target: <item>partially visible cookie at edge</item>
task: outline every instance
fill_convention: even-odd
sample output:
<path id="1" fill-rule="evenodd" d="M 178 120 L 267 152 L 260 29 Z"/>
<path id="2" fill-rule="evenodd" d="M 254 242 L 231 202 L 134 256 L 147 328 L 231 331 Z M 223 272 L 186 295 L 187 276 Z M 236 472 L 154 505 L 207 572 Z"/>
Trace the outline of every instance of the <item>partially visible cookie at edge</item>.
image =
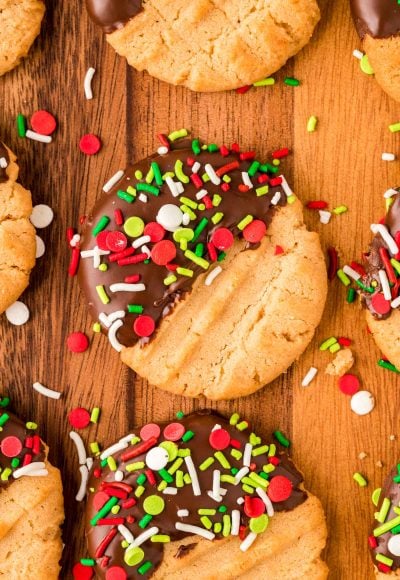
<path id="1" fill-rule="evenodd" d="M 0 314 L 16 301 L 28 285 L 31 271 L 35 264 L 36 246 L 35 230 L 29 219 L 32 212 L 32 202 L 30 192 L 17 182 L 19 170 L 15 156 L 10 149 L 0 142 Z"/>

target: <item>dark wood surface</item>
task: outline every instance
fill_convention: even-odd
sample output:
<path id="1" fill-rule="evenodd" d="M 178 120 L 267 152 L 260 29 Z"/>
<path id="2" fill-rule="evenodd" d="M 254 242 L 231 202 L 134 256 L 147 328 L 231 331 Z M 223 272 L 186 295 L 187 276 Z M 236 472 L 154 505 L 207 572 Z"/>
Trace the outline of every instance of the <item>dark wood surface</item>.
<path id="1" fill-rule="evenodd" d="M 172 418 L 176 411 L 211 406 L 228 413 L 236 409 L 247 416 L 264 435 L 277 426 L 293 440 L 293 455 L 304 472 L 309 489 L 320 496 L 327 513 L 330 537 L 326 555 L 333 579 L 364 580 L 373 576 L 365 541 L 372 514 L 370 492 L 381 483 L 387 469 L 398 459 L 398 441 L 389 441 L 390 434 L 398 435 L 399 378 L 377 367 L 378 352 L 367 332 L 362 311 L 346 304 L 344 287 L 337 281 L 331 283 L 324 319 L 304 357 L 275 382 L 251 397 L 228 403 L 213 404 L 174 397 L 153 388 L 122 365 L 105 338 L 91 333 L 91 324 L 75 280 L 67 280 L 69 254 L 64 231 L 92 206 L 107 178 L 130 160 L 138 160 L 156 147 L 155 134 L 186 126 L 204 139 L 220 143 L 237 141 L 264 154 L 280 146 L 289 146 L 295 153 L 285 164 L 286 173 L 302 200 L 327 199 L 332 207 L 345 202 L 350 211 L 324 227 L 310 211 L 306 212 L 307 224 L 320 232 L 324 249 L 334 244 L 344 261 L 359 257 L 370 240 L 369 224 L 383 215 L 382 193 L 390 186 L 398 185 L 399 164 L 380 161 L 382 151 L 399 152 L 399 137 L 388 132 L 388 123 L 400 121 L 400 106 L 387 98 L 372 79 L 362 74 L 351 52 L 360 45 L 351 24 L 347 0 L 322 1 L 323 17 L 311 44 L 276 75 L 276 86 L 252 90 L 247 93 L 196 94 L 161 83 L 129 68 L 107 44 L 99 31 L 89 22 L 79 0 L 64 2 L 50 0 L 41 36 L 27 60 L 18 69 L 0 79 L 0 133 L 18 155 L 21 171 L 21 182 L 32 190 L 34 202 L 49 203 L 57 215 L 51 227 L 41 232 L 48 250 L 33 272 L 32 283 L 23 298 L 31 310 L 31 322 L 20 328 L 10 326 L 3 315 L 0 319 L 0 390 L 11 395 L 14 407 L 24 418 L 37 420 L 51 449 L 51 459 L 62 471 L 65 488 L 66 521 L 63 578 L 70 578 L 72 564 L 85 554 L 83 527 L 84 504 L 76 504 L 74 497 L 79 484 L 78 460 L 68 434 L 67 412 L 77 406 L 102 408 L 100 424 L 83 432 L 84 440 L 108 443 L 146 421 Z M 318 343 L 332 335 L 353 338 L 357 372 L 364 387 L 374 393 L 377 403 L 372 415 L 358 418 L 350 411 L 348 399 L 338 391 L 337 381 L 322 371 L 333 355 L 318 352 Z M 16 113 L 28 115 L 42 107 L 56 114 L 60 125 L 51 146 L 17 138 L 15 127 Z M 91 337 L 91 349 L 83 355 L 73 355 L 66 350 L 66 337 L 73 330 L 85 330 Z M 90 159 L 78 150 L 79 137 L 88 131 L 100 135 L 104 145 L 100 154 Z M 60 401 L 47 400 L 31 390 L 35 380 L 64 393 Z M 96 68 L 93 102 L 84 100 L 83 79 L 89 65 Z M 321 370 L 317 378 L 307 390 L 299 385 L 311 363 Z M 370 480 L 369 487 L 360 490 L 351 478 L 354 471 L 362 471 Z M 309 115 L 319 117 L 318 131 L 310 135 L 305 130 Z M 299 88 L 286 87 L 283 78 L 294 75 L 303 81 Z M 357 458 L 361 450 L 369 455 L 362 461 Z"/>

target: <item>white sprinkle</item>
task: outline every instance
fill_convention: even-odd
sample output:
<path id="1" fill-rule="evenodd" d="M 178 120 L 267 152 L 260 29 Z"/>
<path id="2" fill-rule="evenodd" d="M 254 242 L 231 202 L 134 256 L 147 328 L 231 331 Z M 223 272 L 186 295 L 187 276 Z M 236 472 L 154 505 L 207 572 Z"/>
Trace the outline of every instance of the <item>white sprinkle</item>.
<path id="1" fill-rule="evenodd" d="M 176 495 L 178 490 L 174 487 L 167 487 L 163 490 L 163 494 L 170 495 Z"/>
<path id="2" fill-rule="evenodd" d="M 84 80 L 84 91 L 86 99 L 89 100 L 93 99 L 93 94 L 91 84 L 94 75 L 96 71 L 93 67 L 90 67 L 87 71 Z"/>
<path id="3" fill-rule="evenodd" d="M 138 238 L 132 243 L 132 247 L 136 249 L 140 247 L 143 243 L 144 244 L 151 242 L 151 238 L 149 235 L 145 235 Z"/>
<path id="4" fill-rule="evenodd" d="M 239 497 L 237 500 L 237 504 L 240 505 L 242 505 L 244 502 L 245 501 L 243 497 Z"/>
<path id="5" fill-rule="evenodd" d="M 41 258 L 45 253 L 45 245 L 42 239 L 37 235 L 35 236 L 36 240 L 36 259 Z"/>
<path id="6" fill-rule="evenodd" d="M 76 447 L 76 448 L 78 455 L 78 460 L 80 465 L 84 465 L 86 464 L 87 456 L 85 448 L 83 441 L 81 437 L 77 432 L 73 431 L 72 430 L 69 434 L 70 437 L 73 441 Z"/>
<path id="7" fill-rule="evenodd" d="M 115 481 L 120 482 L 124 480 L 124 475 L 123 471 L 120 470 L 116 470 L 114 474 Z"/>
<path id="8" fill-rule="evenodd" d="M 204 197 L 208 195 L 208 191 L 206 189 L 202 189 L 196 193 L 196 199 L 199 200 L 203 199 Z"/>
<path id="9" fill-rule="evenodd" d="M 281 192 L 279 191 L 277 191 L 274 195 L 271 200 L 271 204 L 273 205 L 277 205 L 281 198 Z"/>
<path id="10" fill-rule="evenodd" d="M 293 192 L 288 184 L 287 180 L 286 179 L 283 175 L 278 176 L 282 179 L 282 181 L 281 186 L 283 190 L 287 197 L 289 197 L 293 195 Z"/>
<path id="11" fill-rule="evenodd" d="M 117 283 L 110 285 L 109 290 L 114 293 L 122 291 L 123 292 L 140 292 L 145 290 L 146 286 L 142 283 L 137 284 L 121 283 Z"/>
<path id="12" fill-rule="evenodd" d="M 374 398 L 370 392 L 363 390 L 364 391 L 359 391 L 352 396 L 350 403 L 352 411 L 361 416 L 368 414 L 372 411 L 375 405 Z"/>
<path id="13" fill-rule="evenodd" d="M 180 509 L 178 510 L 177 511 L 177 516 L 182 518 L 183 517 L 188 517 L 189 515 L 189 511 L 186 509 Z"/>
<path id="14" fill-rule="evenodd" d="M 178 181 L 177 183 L 176 181 L 176 186 L 180 195 L 182 193 L 184 192 L 184 187 L 182 183 Z"/>
<path id="15" fill-rule="evenodd" d="M 78 234 L 74 234 L 70 241 L 70 246 L 74 248 L 75 247 L 80 243 L 81 236 Z"/>
<path id="16" fill-rule="evenodd" d="M 86 494 L 88 478 L 89 478 L 89 471 L 86 465 L 80 465 L 79 469 L 81 476 L 81 481 L 79 489 L 75 497 L 76 501 L 81 502 L 84 498 Z"/>
<path id="17" fill-rule="evenodd" d="M 320 220 L 320 222 L 325 225 L 326 225 L 330 222 L 331 216 L 331 212 L 323 210 L 319 210 Z"/>
<path id="18" fill-rule="evenodd" d="M 379 233 L 382 237 L 386 243 L 388 247 L 391 254 L 394 255 L 398 253 L 399 249 L 395 241 L 389 232 L 386 226 L 382 224 L 372 224 L 370 227 L 371 231 L 375 234 Z"/>
<path id="19" fill-rule="evenodd" d="M 400 192 L 393 188 L 389 188 L 384 194 L 384 198 L 391 198 L 393 196 L 398 194 Z"/>
<path id="20" fill-rule="evenodd" d="M 251 462 L 251 455 L 253 446 L 249 443 L 246 443 L 244 452 L 243 457 L 243 465 L 247 467 L 249 467 Z"/>
<path id="21" fill-rule="evenodd" d="M 131 444 L 131 441 L 136 438 L 134 434 L 129 434 L 119 439 L 120 444 L 121 443 L 127 443 Z"/>
<path id="22" fill-rule="evenodd" d="M 104 313 L 100 313 L 98 317 L 100 321 L 106 328 L 110 328 L 113 322 L 117 320 L 125 317 L 125 311 L 121 310 L 119 311 L 115 311 L 107 315 Z"/>
<path id="23" fill-rule="evenodd" d="M 96 245 L 92 250 L 84 250 L 80 252 L 80 256 L 84 259 L 89 258 L 93 258 L 93 266 L 96 270 L 100 265 L 101 261 L 101 256 L 104 256 L 110 254 L 110 251 L 103 250 L 101 249 Z"/>
<path id="24" fill-rule="evenodd" d="M 386 300 L 391 301 L 392 297 L 391 295 L 391 291 L 386 271 L 382 269 L 378 271 L 379 278 L 381 283 L 383 293 Z"/>
<path id="25" fill-rule="evenodd" d="M 235 478 L 235 485 L 238 485 L 242 479 L 242 478 L 246 476 L 249 471 L 249 467 L 245 467 L 247 466 L 243 467 L 236 473 Z"/>
<path id="26" fill-rule="evenodd" d="M 218 502 L 222 500 L 222 497 L 220 491 L 220 470 L 214 470 L 213 473 L 213 484 L 212 495 L 214 499 L 215 497 L 215 501 L 219 501 Z"/>
<path id="27" fill-rule="evenodd" d="M 191 221 L 190 218 L 189 214 L 185 213 L 184 212 L 182 220 L 182 224 L 185 226 L 189 225 L 190 221 Z"/>
<path id="28" fill-rule="evenodd" d="M 391 302 L 391 307 L 394 308 L 396 308 L 400 306 L 400 296 L 396 298 Z"/>
<path id="29" fill-rule="evenodd" d="M 353 56 L 359 60 L 363 59 L 364 53 L 357 49 L 355 49 L 352 54 L 353 54 Z"/>
<path id="30" fill-rule="evenodd" d="M 13 478 L 18 479 L 23 476 L 45 476 L 49 475 L 44 462 L 33 462 L 18 469 L 13 472 Z"/>
<path id="31" fill-rule="evenodd" d="M 201 494 L 201 490 L 197 474 L 197 472 L 192 459 L 190 456 L 186 456 L 184 459 L 191 479 L 192 483 L 193 492 L 195 496 L 200 496 Z"/>
<path id="32" fill-rule="evenodd" d="M 25 134 L 26 137 L 32 140 L 48 144 L 52 142 L 52 137 L 50 136 L 42 135 L 28 129 Z"/>
<path id="33" fill-rule="evenodd" d="M 136 540 L 135 539 L 133 535 L 127 527 L 122 524 L 121 524 L 117 526 L 119 532 L 129 544 L 134 544 L 132 543 Z"/>
<path id="34" fill-rule="evenodd" d="M 35 228 L 40 229 L 45 228 L 50 225 L 54 217 L 54 213 L 52 209 L 48 206 L 44 204 L 39 204 L 34 206 L 30 218 L 31 223 L 33 224 Z"/>
<path id="35" fill-rule="evenodd" d="M 240 545 L 240 549 L 242 552 L 246 552 L 251 546 L 257 538 L 257 534 L 253 532 L 250 532 L 242 542 Z"/>
<path id="36" fill-rule="evenodd" d="M 148 199 L 147 195 L 143 193 L 140 193 L 138 197 L 138 200 L 142 202 L 143 203 L 147 203 Z"/>
<path id="37" fill-rule="evenodd" d="M 9 322 L 14 325 L 19 326 L 23 325 L 29 320 L 30 314 L 28 307 L 20 301 L 17 301 L 9 307 L 5 312 L 6 317 Z"/>
<path id="38" fill-rule="evenodd" d="M 205 167 L 205 171 L 208 176 L 213 184 L 216 185 L 220 185 L 221 181 L 220 177 L 216 174 L 214 169 L 211 164 L 206 164 Z"/>
<path id="39" fill-rule="evenodd" d="M 176 522 L 175 525 L 176 529 L 186 532 L 190 534 L 198 535 L 205 538 L 209 540 L 213 540 L 215 536 L 215 534 L 203 528 L 197 526 L 186 524 L 184 524 L 180 522 Z"/>
<path id="40" fill-rule="evenodd" d="M 177 197 L 179 195 L 179 191 L 177 187 L 177 185 L 174 181 L 169 175 L 165 180 L 173 197 Z"/>
<path id="41" fill-rule="evenodd" d="M 153 526 L 147 530 L 142 533 L 133 541 L 132 546 L 135 547 L 139 546 L 145 542 L 149 539 L 154 535 L 155 535 L 159 532 L 159 528 L 155 526 Z"/>
<path id="42" fill-rule="evenodd" d="M 88 457 L 86 461 L 86 467 L 88 468 L 89 472 L 93 466 L 94 461 L 92 457 Z"/>
<path id="43" fill-rule="evenodd" d="M 256 487 L 256 492 L 262 500 L 266 506 L 267 514 L 270 518 L 274 516 L 274 510 L 273 505 L 270 499 L 263 489 L 258 487 L 257 489 Z"/>
<path id="44" fill-rule="evenodd" d="M 112 324 L 108 331 L 108 337 L 109 341 L 112 346 L 117 352 L 121 352 L 123 348 L 123 346 L 118 340 L 116 336 L 117 331 L 123 326 L 123 322 L 120 318 Z"/>
<path id="45" fill-rule="evenodd" d="M 157 153 L 160 155 L 164 155 L 168 154 L 169 150 L 168 147 L 164 146 L 160 146 L 157 150 Z"/>
<path id="46" fill-rule="evenodd" d="M 50 389 L 46 387 L 39 382 L 35 382 L 34 384 L 33 382 L 33 389 L 46 397 L 58 400 L 61 396 L 61 393 Z"/>
<path id="47" fill-rule="evenodd" d="M 112 455 L 127 448 L 129 446 L 129 442 L 127 441 L 119 441 L 118 443 L 114 444 L 105 450 L 101 453 L 100 458 L 102 460 L 106 459 Z"/>
<path id="48" fill-rule="evenodd" d="M 239 534 L 240 522 L 240 511 L 238 510 L 233 510 L 231 516 L 232 521 L 231 530 L 231 535 L 237 535 Z"/>
<path id="49" fill-rule="evenodd" d="M 198 161 L 194 163 L 192 167 L 192 173 L 196 173 L 197 174 L 201 166 L 201 165 Z"/>
<path id="50" fill-rule="evenodd" d="M 117 182 L 121 180 L 124 175 L 124 171 L 123 170 L 119 170 L 109 179 L 103 187 L 103 191 L 107 193 L 117 184 Z"/>
<path id="51" fill-rule="evenodd" d="M 347 265 L 346 264 L 343 268 L 343 272 L 351 278 L 355 280 L 359 280 L 361 276 L 360 275 L 359 273 L 349 266 Z"/>
<path id="52" fill-rule="evenodd" d="M 1 157 L 0 160 L 0 166 L 3 170 L 4 169 L 8 167 L 8 165 L 7 161 L 5 157 Z"/>
<path id="53" fill-rule="evenodd" d="M 306 374 L 303 379 L 301 384 L 303 387 L 307 387 L 312 381 L 315 377 L 318 371 L 318 369 L 314 367 L 310 367 L 309 371 Z"/>
<path id="54" fill-rule="evenodd" d="M 244 185 L 248 186 L 251 190 L 253 188 L 253 184 L 248 173 L 246 172 L 242 172 L 242 178 Z"/>
<path id="55" fill-rule="evenodd" d="M 206 286 L 210 286 L 217 277 L 222 271 L 222 267 L 218 265 L 208 274 L 205 280 L 205 284 Z"/>
<path id="56" fill-rule="evenodd" d="M 151 255 L 151 252 L 149 248 L 147 247 L 149 246 L 143 245 L 141 248 L 141 252 L 146 254 L 148 257 L 149 259 Z"/>
<path id="57" fill-rule="evenodd" d="M 212 433 L 213 431 L 221 429 L 221 425 L 217 423 L 216 423 L 212 429 L 211 428 Z"/>
<path id="58" fill-rule="evenodd" d="M 387 161 L 392 162 L 390 161 L 395 161 L 396 157 L 393 153 L 383 152 L 381 157 L 383 161 Z"/>

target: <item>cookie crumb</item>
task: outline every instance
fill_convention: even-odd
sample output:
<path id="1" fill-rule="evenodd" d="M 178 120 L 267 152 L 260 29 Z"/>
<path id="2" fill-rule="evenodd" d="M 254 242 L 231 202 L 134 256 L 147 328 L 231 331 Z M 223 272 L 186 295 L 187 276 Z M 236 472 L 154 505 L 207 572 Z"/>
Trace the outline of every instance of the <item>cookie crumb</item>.
<path id="1" fill-rule="evenodd" d="M 367 453 L 363 452 L 360 452 L 358 456 L 360 460 L 364 460 L 367 456 Z"/>
<path id="2" fill-rule="evenodd" d="M 390 442 L 391 441 L 395 441 L 396 440 L 396 436 L 393 434 L 392 433 L 389 437 Z"/>
<path id="3" fill-rule="evenodd" d="M 343 376 L 347 371 L 351 369 L 354 364 L 354 356 L 352 350 L 347 348 L 339 351 L 334 359 L 326 366 L 325 373 L 332 376 Z"/>
<path id="4" fill-rule="evenodd" d="M 384 467 L 383 466 L 383 465 L 382 461 L 378 460 L 376 463 L 376 466 L 380 468 Z"/>

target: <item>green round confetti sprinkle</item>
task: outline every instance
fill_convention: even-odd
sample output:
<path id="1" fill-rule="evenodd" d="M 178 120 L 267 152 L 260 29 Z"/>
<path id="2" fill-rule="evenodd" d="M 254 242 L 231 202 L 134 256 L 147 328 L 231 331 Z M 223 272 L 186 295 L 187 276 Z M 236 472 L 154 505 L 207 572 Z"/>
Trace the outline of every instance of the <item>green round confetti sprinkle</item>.
<path id="1" fill-rule="evenodd" d="M 134 547 L 127 549 L 124 556 L 124 562 L 129 566 L 135 566 L 139 564 L 144 558 L 144 551 L 139 547 Z"/>
<path id="2" fill-rule="evenodd" d="M 176 444 L 174 442 L 170 441 L 163 441 L 159 446 L 163 448 L 167 451 L 169 459 L 169 463 L 175 460 L 178 455 L 178 448 Z"/>
<path id="3" fill-rule="evenodd" d="M 155 495 L 150 496 L 146 497 L 143 503 L 143 508 L 146 513 L 152 515 L 158 515 L 163 512 L 165 506 L 165 502 L 163 498 Z"/>
<path id="4" fill-rule="evenodd" d="M 137 237 L 141 236 L 144 230 L 145 225 L 143 220 L 136 216 L 134 216 L 127 219 L 124 224 L 124 230 L 126 234 L 132 237 Z"/>
<path id="5" fill-rule="evenodd" d="M 250 521 L 249 525 L 251 532 L 253 532 L 257 534 L 263 533 L 267 528 L 269 520 L 268 516 L 265 514 L 263 514 L 256 518 L 251 518 Z"/>
<path id="6" fill-rule="evenodd" d="M 379 500 L 381 492 L 381 488 L 378 488 L 374 490 L 372 494 L 372 501 L 374 506 L 377 507 Z"/>
<path id="7" fill-rule="evenodd" d="M 367 55 L 365 53 L 362 58 L 360 60 L 360 67 L 361 69 L 365 74 L 372 75 L 374 74 L 374 71 L 370 63 Z"/>

